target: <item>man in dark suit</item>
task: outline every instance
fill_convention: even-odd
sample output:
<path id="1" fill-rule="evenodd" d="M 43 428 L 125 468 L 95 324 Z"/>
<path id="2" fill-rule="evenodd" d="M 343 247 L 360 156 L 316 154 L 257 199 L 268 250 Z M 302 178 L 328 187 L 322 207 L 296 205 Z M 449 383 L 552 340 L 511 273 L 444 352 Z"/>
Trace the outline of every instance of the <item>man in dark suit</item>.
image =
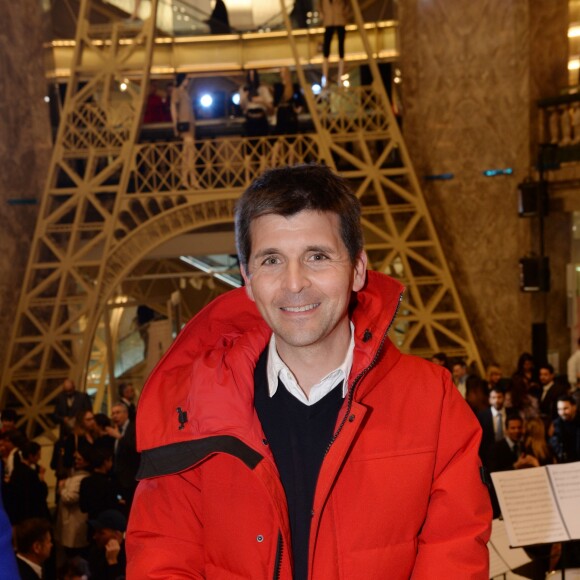
<path id="1" fill-rule="evenodd" d="M 129 411 L 129 417 L 130 421 L 134 422 L 136 415 L 136 410 L 135 399 L 136 395 L 135 390 L 132 384 L 127 382 L 123 382 L 119 384 L 119 388 L 120 402 L 124 403 L 127 407 Z"/>
<path id="2" fill-rule="evenodd" d="M 490 450 L 488 458 L 488 468 L 490 472 L 511 470 L 515 469 L 521 453 L 521 442 L 523 435 L 523 420 L 517 415 L 512 416 L 508 415 L 505 424 L 505 435 L 503 439 L 494 443 Z M 493 517 L 498 518 L 501 512 L 495 490 L 492 485 L 489 492 L 493 510 Z"/>
<path id="3" fill-rule="evenodd" d="M 65 379 L 62 385 L 62 390 L 57 396 L 55 400 L 55 406 L 54 417 L 61 427 L 61 437 L 70 432 L 74 426 L 75 416 L 81 411 L 85 411 L 92 410 L 92 404 L 90 398 L 87 393 L 77 391 L 74 382 L 70 379 Z"/>
<path id="4" fill-rule="evenodd" d="M 111 411 L 112 421 L 115 427 L 107 428 L 107 433 L 115 438 L 113 473 L 121 495 L 126 502 L 126 509 L 128 514 L 129 512 L 137 484 L 136 475 L 139 467 L 140 455 L 137 451 L 136 446 L 136 436 L 135 423 L 129 419 L 129 411 L 126 405 L 122 402 L 118 402 L 112 407 Z"/>
<path id="5" fill-rule="evenodd" d="M 505 398 L 505 394 L 503 389 L 495 384 L 490 391 L 489 396 L 489 401 L 490 407 L 478 412 L 477 416 L 482 428 L 482 438 L 479 453 L 483 464 L 487 467 L 489 455 L 494 444 L 504 438 L 504 428 L 506 413 L 504 406 Z"/>
<path id="6" fill-rule="evenodd" d="M 555 375 L 553 366 L 549 364 L 543 364 L 539 370 L 539 381 L 541 386 L 540 399 L 540 414 L 545 420 L 547 426 L 558 417 L 557 408 L 557 402 L 558 398 L 567 394 L 568 390 L 567 385 L 561 383 L 559 384 L 555 382 Z"/>
<path id="7" fill-rule="evenodd" d="M 489 458 L 489 467 L 491 472 L 498 471 L 513 470 L 521 454 L 521 442 L 523 435 L 523 420 L 518 416 L 508 416 L 505 423 L 505 434 L 504 438 L 493 445 Z"/>
<path id="8" fill-rule="evenodd" d="M 45 561 L 49 558 L 52 548 L 51 530 L 50 523 L 46 520 L 38 518 L 32 518 L 23 521 L 14 527 L 14 538 L 16 549 L 16 556 L 18 568 L 21 580 L 37 580 L 42 577 L 42 567 Z"/>
<path id="9" fill-rule="evenodd" d="M 557 458 L 559 463 L 566 463 L 580 461 L 580 415 L 574 397 L 568 395 L 560 397 L 557 402 L 557 408 L 558 416 L 553 422 L 553 433 L 549 442 Z"/>

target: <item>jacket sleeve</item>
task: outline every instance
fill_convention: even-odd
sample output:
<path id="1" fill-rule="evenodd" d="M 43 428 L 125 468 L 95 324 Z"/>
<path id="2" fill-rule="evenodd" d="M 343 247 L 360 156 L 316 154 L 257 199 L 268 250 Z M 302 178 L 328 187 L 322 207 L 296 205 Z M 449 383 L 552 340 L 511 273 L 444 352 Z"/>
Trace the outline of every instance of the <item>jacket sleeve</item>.
<path id="1" fill-rule="evenodd" d="M 419 539 L 418 552 L 412 580 L 431 580 L 435 571 L 440 578 L 460 578 L 474 580 L 487 580 L 489 576 L 489 559 L 487 545 L 490 533 L 492 514 L 488 490 L 483 481 L 478 451 L 481 435 L 481 429 L 475 417 L 451 381 L 450 376 L 445 376 L 439 435 L 435 465 L 427 514 Z"/>
<path id="2" fill-rule="evenodd" d="M 200 517 L 201 509 L 201 498 L 198 468 L 188 472 L 186 477 L 178 474 L 159 477 L 141 481 L 138 486 L 132 506 L 126 539 L 127 561 L 127 578 L 152 579 L 164 579 L 171 578 L 176 580 L 205 578 L 204 563 L 203 528 Z"/>

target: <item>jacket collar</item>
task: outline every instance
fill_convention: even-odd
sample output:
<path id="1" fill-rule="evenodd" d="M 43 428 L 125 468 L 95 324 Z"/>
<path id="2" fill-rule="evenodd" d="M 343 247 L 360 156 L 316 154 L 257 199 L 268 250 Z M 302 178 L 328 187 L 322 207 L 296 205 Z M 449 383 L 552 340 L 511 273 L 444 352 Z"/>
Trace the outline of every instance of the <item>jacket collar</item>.
<path id="1" fill-rule="evenodd" d="M 263 436 L 259 422 L 255 420 L 253 374 L 256 361 L 267 345 L 271 332 L 253 303 L 247 297 L 245 289 L 241 288 L 221 295 L 194 317 L 182 331 L 147 380 L 138 406 L 137 421 L 137 442 L 140 451 L 207 437 L 224 435 L 236 437 L 251 447 L 259 448 Z M 355 351 L 350 383 L 357 376 L 360 380 L 379 357 L 386 356 L 386 364 L 393 365 L 400 355 L 385 335 L 396 314 L 403 288 L 398 282 L 382 274 L 369 271 L 364 288 L 353 297 L 351 314 L 355 327 Z M 355 397 L 360 401 L 364 388 Z"/>

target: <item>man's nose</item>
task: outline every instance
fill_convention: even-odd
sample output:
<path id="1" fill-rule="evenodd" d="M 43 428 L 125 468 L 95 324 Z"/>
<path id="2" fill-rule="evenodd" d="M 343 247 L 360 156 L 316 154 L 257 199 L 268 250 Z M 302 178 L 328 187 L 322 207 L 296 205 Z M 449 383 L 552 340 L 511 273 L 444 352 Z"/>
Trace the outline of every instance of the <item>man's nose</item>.
<path id="1" fill-rule="evenodd" d="M 294 261 L 289 261 L 285 270 L 284 284 L 286 288 L 292 292 L 298 293 L 311 284 L 310 283 L 308 269 L 301 261 L 298 260 Z"/>

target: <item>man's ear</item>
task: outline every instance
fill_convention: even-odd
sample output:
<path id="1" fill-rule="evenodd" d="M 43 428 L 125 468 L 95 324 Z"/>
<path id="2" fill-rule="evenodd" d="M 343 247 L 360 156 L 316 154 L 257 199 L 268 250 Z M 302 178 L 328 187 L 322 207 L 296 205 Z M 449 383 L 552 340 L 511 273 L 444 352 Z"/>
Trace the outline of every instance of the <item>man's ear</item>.
<path id="1" fill-rule="evenodd" d="M 354 265 L 353 287 L 353 291 L 357 292 L 362 289 L 365 283 L 366 279 L 366 274 L 368 262 L 368 258 L 365 251 L 363 249 L 356 259 Z"/>
<path id="2" fill-rule="evenodd" d="M 245 285 L 246 292 L 250 300 L 254 301 L 254 299 L 251 284 L 251 277 L 247 272 L 247 266 L 240 265 L 240 271 L 244 281 Z"/>

